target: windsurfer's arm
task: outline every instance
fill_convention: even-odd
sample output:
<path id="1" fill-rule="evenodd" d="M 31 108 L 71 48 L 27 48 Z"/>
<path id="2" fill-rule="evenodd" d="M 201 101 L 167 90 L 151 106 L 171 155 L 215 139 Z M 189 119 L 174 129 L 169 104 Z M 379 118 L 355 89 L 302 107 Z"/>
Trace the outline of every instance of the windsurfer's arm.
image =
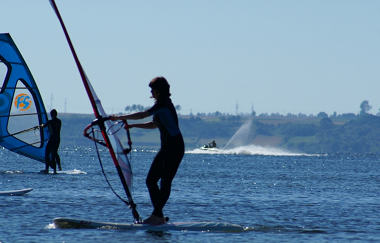
<path id="1" fill-rule="evenodd" d="M 128 123 L 128 128 L 134 128 L 132 127 L 147 129 L 154 129 L 158 127 L 152 122 L 154 121 L 150 121 L 150 122 L 143 123 L 129 124 Z"/>
<path id="2" fill-rule="evenodd" d="M 40 127 L 43 128 L 48 126 L 49 122 L 48 120 L 45 124 L 41 124 Z"/>
<path id="3" fill-rule="evenodd" d="M 138 112 L 130 114 L 124 115 L 119 116 L 113 115 L 110 116 L 110 120 L 114 121 L 121 120 L 137 120 L 145 118 L 151 115 L 146 111 L 142 111 L 144 112 Z"/>

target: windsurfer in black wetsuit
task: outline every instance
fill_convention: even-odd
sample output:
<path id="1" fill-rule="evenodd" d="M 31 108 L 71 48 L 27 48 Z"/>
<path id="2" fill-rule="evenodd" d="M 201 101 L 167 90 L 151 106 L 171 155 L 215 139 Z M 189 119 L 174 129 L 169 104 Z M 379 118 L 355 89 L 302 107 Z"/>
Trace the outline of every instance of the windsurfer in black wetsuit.
<path id="1" fill-rule="evenodd" d="M 111 116 L 111 120 L 136 120 L 145 118 L 149 116 L 153 115 L 153 121 L 144 123 L 130 124 L 129 128 L 137 127 L 138 128 L 150 129 L 159 128 L 161 141 L 161 147 L 153 161 L 147 177 L 146 182 L 154 209 L 150 217 L 143 221 L 144 224 L 152 224 L 156 225 L 166 223 L 163 213 L 163 208 L 169 198 L 170 194 L 172 181 L 176 173 L 184 154 L 185 148 L 183 138 L 179 128 L 177 114 L 174 106 L 170 98 L 171 95 L 169 91 L 170 86 L 164 77 L 155 77 L 149 84 L 152 94 L 151 98 L 155 98 L 155 104 L 148 110 L 131 114 L 118 116 Z M 160 187 L 157 184 L 161 178 Z"/>
<path id="2" fill-rule="evenodd" d="M 58 154 L 58 150 L 60 142 L 60 136 L 61 124 L 62 124 L 61 120 L 57 118 L 57 112 L 54 108 L 50 113 L 52 119 L 47 122 L 47 123 L 42 125 L 42 127 L 48 127 L 50 137 L 46 147 L 45 154 L 45 170 L 40 171 L 48 174 L 49 170 L 49 165 L 54 171 L 54 173 L 58 173 L 56 172 L 56 168 L 57 164 L 60 171 L 63 169 L 61 169 L 60 158 Z"/>

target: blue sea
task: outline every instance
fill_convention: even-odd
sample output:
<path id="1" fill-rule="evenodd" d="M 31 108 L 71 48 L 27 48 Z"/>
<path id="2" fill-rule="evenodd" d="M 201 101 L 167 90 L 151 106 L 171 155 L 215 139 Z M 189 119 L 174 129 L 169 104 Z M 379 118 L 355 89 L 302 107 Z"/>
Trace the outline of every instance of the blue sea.
<path id="1" fill-rule="evenodd" d="M 130 210 L 110 189 L 101 170 L 95 147 L 61 147 L 59 152 L 61 156 L 63 170 L 68 173 L 51 174 L 38 173 L 45 165 L 0 148 L 1 157 L 0 168 L 0 191 L 32 188 L 34 190 L 22 196 L 0 196 L 0 242 L 187 242 L 380 242 L 380 155 L 343 153 L 329 154 L 299 154 L 276 149 L 253 146 L 242 146 L 236 148 L 214 152 L 196 150 L 187 150 L 173 183 L 171 196 L 164 210 L 164 215 L 169 217 L 171 222 L 202 221 L 217 221 L 238 224 L 246 228 L 241 232 L 184 232 L 178 231 L 156 232 L 133 230 L 107 229 L 62 229 L 54 227 L 53 219 L 57 217 L 69 217 L 100 221 L 132 223 L 133 218 Z M 133 181 L 133 196 L 140 214 L 144 219 L 150 215 L 152 208 L 145 181 L 151 162 L 158 150 L 147 148 L 135 148 L 130 157 L 134 174 Z M 117 193 L 125 197 L 115 168 L 106 151 L 103 147 L 100 153 L 107 178 Z"/>

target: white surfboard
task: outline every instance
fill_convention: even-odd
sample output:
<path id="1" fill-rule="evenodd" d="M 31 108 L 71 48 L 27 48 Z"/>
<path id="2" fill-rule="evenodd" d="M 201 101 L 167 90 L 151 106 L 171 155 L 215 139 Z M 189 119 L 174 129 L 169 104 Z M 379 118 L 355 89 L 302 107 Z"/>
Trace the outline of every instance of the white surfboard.
<path id="1" fill-rule="evenodd" d="M 186 222 L 168 223 L 161 225 L 137 224 L 117 223 L 107 222 L 103 222 L 87 220 L 78 219 L 70 218 L 61 217 L 53 219 L 54 225 L 59 228 L 107 228 L 128 229 L 137 230 L 160 231 L 174 230 L 179 231 L 211 231 L 215 232 L 230 231 L 243 231 L 244 229 L 242 226 L 234 224 L 219 222 Z"/>
<path id="2" fill-rule="evenodd" d="M 7 191 L 0 191 L 0 196 L 20 196 L 25 194 L 33 190 L 32 188 L 28 188 L 28 189 L 15 190 Z"/>
<path id="3" fill-rule="evenodd" d="M 57 169 L 57 173 L 60 174 L 88 174 L 85 172 L 80 170 L 74 169 L 75 170 L 70 170 L 58 171 Z M 55 173 L 52 171 L 50 172 L 48 173 Z"/>
<path id="4" fill-rule="evenodd" d="M 61 171 L 57 170 L 57 174 L 87 174 L 86 172 L 79 170 L 76 169 L 72 170 L 65 170 Z M 49 172 L 49 174 L 54 174 L 54 171 L 50 169 Z M 43 171 L 41 171 L 37 173 L 41 173 L 44 174 L 44 172 Z M 28 172 L 31 173 L 33 172 Z"/>

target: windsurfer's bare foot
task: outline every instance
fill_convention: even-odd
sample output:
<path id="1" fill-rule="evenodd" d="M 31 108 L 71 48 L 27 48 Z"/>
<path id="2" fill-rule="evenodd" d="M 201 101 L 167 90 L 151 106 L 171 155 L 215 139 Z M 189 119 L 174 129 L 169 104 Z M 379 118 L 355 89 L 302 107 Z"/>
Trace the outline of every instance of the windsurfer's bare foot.
<path id="1" fill-rule="evenodd" d="M 144 224 L 157 225 L 161 225 L 166 223 L 165 219 L 164 217 L 160 217 L 153 215 L 149 215 L 151 216 L 147 218 L 147 219 L 142 222 Z"/>

